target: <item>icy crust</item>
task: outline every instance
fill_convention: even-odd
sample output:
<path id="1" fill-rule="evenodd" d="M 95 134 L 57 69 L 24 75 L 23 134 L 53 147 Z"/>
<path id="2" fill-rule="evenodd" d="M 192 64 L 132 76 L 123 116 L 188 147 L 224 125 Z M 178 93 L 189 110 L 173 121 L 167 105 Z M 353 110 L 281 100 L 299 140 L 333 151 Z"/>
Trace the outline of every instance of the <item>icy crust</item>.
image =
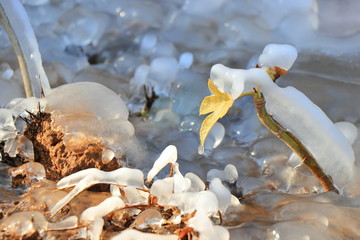
<path id="1" fill-rule="evenodd" d="M 167 163 L 172 163 L 174 175 L 161 179 L 157 179 L 149 190 L 144 184 L 144 175 L 139 169 L 121 168 L 111 172 L 106 172 L 96 169 L 87 169 L 73 174 L 60 180 L 56 186 L 61 189 L 74 186 L 72 190 L 52 207 L 51 214 L 53 216 L 62 208 L 73 199 L 81 192 L 93 185 L 101 183 L 111 184 L 111 190 L 112 196 L 106 199 L 96 206 L 91 206 L 82 212 L 80 218 L 80 224 L 85 224 L 87 227 L 82 230 L 82 238 L 99 239 L 104 223 L 103 217 L 112 212 L 126 208 L 131 208 L 133 204 L 148 205 L 146 209 L 137 215 L 135 221 L 131 224 L 131 228 L 141 229 L 151 225 L 155 225 L 159 228 L 163 228 L 162 224 L 180 224 L 182 217 L 186 215 L 193 215 L 189 220 L 185 222 L 188 225 L 183 228 L 190 227 L 199 233 L 201 239 L 229 239 L 229 231 L 224 227 L 215 225 L 212 221 L 210 217 L 217 218 L 219 213 L 225 214 L 226 210 L 232 205 L 239 205 L 239 202 L 222 183 L 219 178 L 215 178 L 210 182 L 209 190 L 205 190 L 205 185 L 199 177 L 193 173 L 189 173 L 183 176 L 179 169 L 179 165 L 175 162 L 177 158 L 177 148 L 171 145 L 166 148 L 155 162 L 149 177 L 152 179 Z M 176 239 L 180 236 L 170 235 L 164 235 L 148 233 L 143 233 L 133 230 L 128 229 L 113 237 L 113 239 L 172 239 Z M 168 208 L 176 207 L 179 211 L 169 219 L 164 219 L 155 206 L 161 206 Z M 150 199 L 154 199 L 155 196 L 156 202 L 153 207 Z"/>
<path id="2" fill-rule="evenodd" d="M 323 111 L 302 93 L 293 87 L 280 87 L 273 82 L 267 71 L 280 64 L 282 68 L 286 69 L 292 65 L 296 57 L 293 47 L 285 45 L 276 45 L 272 44 L 265 48 L 263 53 L 258 60 L 262 62 L 262 68 L 255 68 L 247 70 L 228 68 L 221 64 L 217 64 L 212 67 L 210 75 L 217 87 L 222 91 L 229 93 L 235 99 L 245 91 L 249 91 L 254 87 L 258 88 L 263 94 L 266 101 L 266 108 L 269 114 L 285 128 L 292 132 L 304 144 L 317 160 L 326 173 L 330 174 L 337 185 L 342 187 L 352 178 L 355 159 L 353 149 L 345 137 Z"/>
<path id="3" fill-rule="evenodd" d="M 95 137 L 103 140 L 106 148 L 114 151 L 116 157 L 123 157 L 125 154 L 131 160 L 138 161 L 141 157 L 141 151 L 136 151 L 133 149 L 141 149 L 134 135 L 134 129 L 132 125 L 128 120 L 129 112 L 124 102 L 119 95 L 101 84 L 90 82 L 81 82 L 77 83 L 67 84 L 51 90 L 49 94 L 46 96 L 47 104 L 45 111 L 51 113 L 52 123 L 55 129 L 61 130 L 64 134 L 64 143 L 67 148 L 75 152 L 83 150 L 77 148 L 77 143 L 86 138 Z"/>

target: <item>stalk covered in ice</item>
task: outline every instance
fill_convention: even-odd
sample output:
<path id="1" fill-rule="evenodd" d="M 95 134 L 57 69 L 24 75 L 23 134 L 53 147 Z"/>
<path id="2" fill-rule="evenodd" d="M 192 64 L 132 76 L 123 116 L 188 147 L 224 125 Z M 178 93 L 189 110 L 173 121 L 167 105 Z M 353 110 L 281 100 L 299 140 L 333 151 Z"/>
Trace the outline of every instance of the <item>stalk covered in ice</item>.
<path id="1" fill-rule="evenodd" d="M 26 96 L 29 97 L 34 96 L 34 88 L 39 91 L 42 87 L 45 93 L 50 89 L 49 82 L 42 65 L 42 61 L 37 42 L 34 32 L 27 14 L 19 0 L 0 0 L 0 20 L 11 41 L 19 63 L 25 88 Z"/>
<path id="2" fill-rule="evenodd" d="M 258 68 L 246 70 L 238 69 L 232 69 L 219 64 L 214 65 L 211 70 L 210 76 L 215 86 L 219 89 L 214 91 L 214 86 L 211 86 L 211 91 L 220 94 L 226 94 L 234 100 L 243 95 L 243 92 L 254 88 L 262 94 L 266 101 L 266 110 L 284 129 L 296 136 L 315 158 L 326 173 L 330 174 L 338 186 L 344 186 L 349 180 L 353 173 L 354 153 L 352 148 L 344 136 L 335 126 L 325 113 L 301 92 L 292 87 L 288 87 L 282 88 L 275 84 L 275 80 L 280 76 L 286 73 L 297 57 L 297 53 L 294 47 L 287 45 L 283 45 L 271 44 L 266 47 L 259 58 Z M 200 113 L 204 113 L 202 107 L 209 107 L 204 105 L 205 99 L 201 107 Z M 232 101 L 225 98 L 226 103 Z M 221 101 L 218 105 L 224 105 Z M 211 109 L 217 109 L 213 105 Z M 203 130 L 207 126 L 202 126 Z M 216 105 L 216 102 L 210 104 Z M 204 121 L 203 125 L 207 123 Z"/>

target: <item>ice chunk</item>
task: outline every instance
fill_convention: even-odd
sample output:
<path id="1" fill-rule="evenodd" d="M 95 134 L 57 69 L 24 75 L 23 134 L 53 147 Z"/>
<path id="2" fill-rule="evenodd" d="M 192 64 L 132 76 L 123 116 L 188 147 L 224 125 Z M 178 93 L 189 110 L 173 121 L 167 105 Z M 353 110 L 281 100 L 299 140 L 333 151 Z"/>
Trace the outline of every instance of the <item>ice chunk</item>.
<path id="1" fill-rule="evenodd" d="M 134 227 L 138 229 L 142 229 L 150 227 L 153 228 L 160 228 L 164 220 L 161 214 L 158 210 L 154 209 L 146 209 L 146 210 L 140 213 L 136 218 L 132 224 L 130 228 L 132 228 Z"/>
<path id="2" fill-rule="evenodd" d="M 173 164 L 176 162 L 177 158 L 177 148 L 173 145 L 169 145 L 169 146 L 165 148 L 157 160 L 155 161 L 153 166 L 151 170 L 148 172 L 147 177 L 147 181 L 151 181 L 167 164 Z"/>
<path id="3" fill-rule="evenodd" d="M 193 15 L 205 16 L 214 12 L 219 10 L 218 9 L 227 1 L 223 0 L 209 0 L 211 1 L 203 0 L 186 0 L 184 4 L 182 9 L 187 13 Z"/>
<path id="4" fill-rule="evenodd" d="M 111 238 L 111 240 L 137 240 L 141 239 L 152 240 L 178 240 L 178 236 L 176 235 L 164 235 L 152 233 L 146 233 L 132 229 L 126 229 L 119 234 Z"/>
<path id="5" fill-rule="evenodd" d="M 285 70 L 289 70 L 295 61 L 297 57 L 297 52 L 296 48 L 291 45 L 283 44 L 268 44 L 264 49 L 262 53 L 259 57 L 258 62 L 261 67 L 276 67 L 274 66 L 281 68 Z"/>
<path id="6" fill-rule="evenodd" d="M 129 114 L 126 106 L 122 99 L 113 91 L 100 84 L 91 82 L 79 82 L 77 83 L 67 84 L 51 90 L 51 92 L 46 97 L 48 104 L 45 110 L 57 115 L 62 115 L 62 119 L 68 117 L 70 118 L 76 115 L 77 119 L 80 116 L 101 119 L 112 119 L 127 120 Z"/>
<path id="7" fill-rule="evenodd" d="M 171 178 L 169 177 L 170 178 L 160 179 L 155 181 L 152 185 L 150 191 L 151 194 L 157 197 L 158 197 L 159 200 L 163 200 L 164 201 L 170 198 L 173 192 L 174 184 L 174 179 L 172 176 Z"/>
<path id="8" fill-rule="evenodd" d="M 104 222 L 103 218 L 96 218 L 92 223 L 88 225 L 87 234 L 88 238 L 92 240 L 100 240 L 100 237 L 103 229 L 104 223 Z"/>
<path id="9" fill-rule="evenodd" d="M 151 83 L 151 84 L 154 88 L 155 92 L 159 93 L 166 92 L 170 86 L 170 84 L 174 81 L 179 68 L 179 67 L 178 63 L 176 59 L 172 57 L 158 57 L 153 60 L 150 65 L 150 69 L 149 76 Z"/>
<path id="10" fill-rule="evenodd" d="M 142 171 L 138 170 L 139 169 L 121 168 L 110 172 L 106 172 L 93 168 L 91 169 L 87 169 L 77 172 L 62 179 L 57 183 L 57 188 L 63 188 L 70 187 L 76 185 L 66 196 L 56 203 L 56 205 L 52 208 L 51 213 L 52 215 L 56 214 L 59 210 L 69 202 L 78 194 L 84 190 L 95 184 L 101 183 L 118 185 L 139 187 L 140 188 L 144 188 L 144 177 Z"/>
<path id="11" fill-rule="evenodd" d="M 218 200 L 216 196 L 213 192 L 209 191 L 202 191 L 198 192 L 189 192 L 175 193 L 173 194 L 168 202 L 169 205 L 173 204 L 177 205 L 180 209 L 186 213 L 190 213 L 194 211 L 194 210 L 198 211 L 202 211 L 206 213 L 208 215 L 212 215 L 218 212 L 219 209 Z"/>
<path id="12" fill-rule="evenodd" d="M 223 125 L 221 123 L 217 122 L 216 122 L 210 131 L 209 134 L 206 139 L 204 145 L 204 149 L 205 153 L 211 153 L 212 150 L 219 146 L 219 145 L 222 141 L 225 135 L 225 129 Z"/>
<path id="13" fill-rule="evenodd" d="M 231 164 L 227 164 L 229 165 L 226 165 L 223 171 L 215 169 L 211 169 L 207 174 L 207 181 L 210 182 L 214 179 L 217 178 L 218 178 L 223 181 L 226 181 L 230 183 L 234 183 L 237 181 L 238 177 L 238 172 L 235 166 Z"/>
<path id="14" fill-rule="evenodd" d="M 38 44 L 30 21 L 26 12 L 23 6 L 19 0 L 14 0 L 10 1 L 1 1 L 1 6 L 3 14 L 2 20 L 3 26 L 7 21 L 7 24 L 12 27 L 7 30 L 12 32 L 11 36 L 16 38 L 11 40 L 16 47 L 17 55 L 22 56 L 26 64 L 25 65 L 23 71 L 24 74 L 28 74 L 34 88 L 38 92 L 42 88 L 46 93 L 50 88 L 49 82 L 44 70 L 42 66 L 42 61 L 40 53 L 38 48 Z"/>
<path id="15" fill-rule="evenodd" d="M 128 187 L 123 187 L 124 193 L 125 193 L 125 197 L 124 197 L 127 203 L 128 204 L 132 205 L 135 204 L 139 204 L 147 201 L 149 194 L 148 192 L 145 192 L 137 190 L 135 187 L 131 186 L 126 186 Z"/>
<path id="16" fill-rule="evenodd" d="M 16 128 L 14 122 L 14 121 L 11 110 L 5 109 L 1 108 L 3 109 L 0 109 L 0 140 L 3 141 L 13 138 L 16 136 Z"/>
<path id="17" fill-rule="evenodd" d="M 115 156 L 114 150 L 113 152 L 111 149 L 104 149 L 102 153 L 102 163 L 105 164 L 109 163 Z"/>
<path id="18" fill-rule="evenodd" d="M 14 70 L 9 66 L 10 65 L 6 63 L 2 63 L 1 65 L 0 63 L 0 76 L 4 79 L 9 80 L 13 77 L 14 73 Z"/>
<path id="19" fill-rule="evenodd" d="M 186 53 L 182 53 L 179 58 L 179 64 L 180 68 L 190 68 L 193 62 L 193 54 L 190 52 L 184 52 Z"/>
<path id="20" fill-rule="evenodd" d="M 179 165 L 180 164 L 176 163 L 174 165 L 174 177 L 173 175 L 174 181 L 174 193 L 180 192 L 184 192 L 188 191 L 191 186 L 191 180 L 187 178 L 184 177 L 181 173 L 179 169 Z"/>
<path id="21" fill-rule="evenodd" d="M 149 56 L 154 52 L 156 44 L 157 44 L 157 38 L 155 34 L 153 33 L 147 33 L 143 38 L 140 45 L 140 52 L 142 55 Z"/>
<path id="22" fill-rule="evenodd" d="M 186 174 L 185 177 L 186 178 L 190 179 L 191 183 L 191 190 L 196 191 L 194 192 L 199 192 L 205 190 L 205 183 L 195 174 L 190 172 Z"/>
<path id="23" fill-rule="evenodd" d="M 65 11 L 63 15 L 59 17 L 59 23 L 57 31 L 62 32 L 65 43 L 69 45 L 73 45 L 84 46 L 92 44 L 92 45 L 96 46 L 107 28 L 107 27 L 110 22 L 109 16 L 103 12 L 95 11 L 84 7 L 76 6 Z M 88 24 L 90 22 L 93 24 Z"/>
<path id="24" fill-rule="evenodd" d="M 266 107 L 269 114 L 284 127 L 293 133 L 308 149 L 326 172 L 332 176 L 336 184 L 343 187 L 351 177 L 355 157 L 352 148 L 344 136 L 334 125 L 322 110 L 307 98 L 303 93 L 292 87 L 281 88 L 273 82 L 264 69 L 255 69 L 243 70 L 229 69 L 224 66 L 215 65 L 212 69 L 217 70 L 210 75 L 215 75 L 215 80 L 221 84 L 219 87 L 229 92 L 234 91 L 232 86 L 235 82 L 239 82 L 235 96 L 242 92 L 245 87 L 245 83 L 253 85 L 254 88 L 256 85 L 263 94 L 266 101 Z"/>
<path id="25" fill-rule="evenodd" d="M 82 221 L 93 221 L 97 218 L 100 218 L 118 209 L 122 208 L 126 205 L 125 204 L 120 198 L 116 196 L 113 196 L 106 199 L 98 205 L 93 207 L 88 208 L 82 212 L 80 219 Z"/>
<path id="26" fill-rule="evenodd" d="M 200 211 L 198 211 L 193 218 L 190 219 L 188 225 L 191 227 L 200 234 L 200 239 L 215 240 L 226 240 L 230 239 L 230 235 L 228 231 L 225 227 L 219 226 L 215 226 L 204 212 Z"/>
<path id="27" fill-rule="evenodd" d="M 215 194 L 218 200 L 219 205 L 219 209 L 223 214 L 224 212 L 225 214 L 226 210 L 230 204 L 231 200 L 231 194 L 229 190 L 224 186 L 219 178 L 215 178 L 210 182 L 209 189 L 209 190 Z"/>
<path id="28" fill-rule="evenodd" d="M 351 145 L 353 145 L 358 135 L 358 131 L 357 127 L 353 124 L 349 122 L 336 122 L 335 125 L 341 132 L 346 138 Z"/>

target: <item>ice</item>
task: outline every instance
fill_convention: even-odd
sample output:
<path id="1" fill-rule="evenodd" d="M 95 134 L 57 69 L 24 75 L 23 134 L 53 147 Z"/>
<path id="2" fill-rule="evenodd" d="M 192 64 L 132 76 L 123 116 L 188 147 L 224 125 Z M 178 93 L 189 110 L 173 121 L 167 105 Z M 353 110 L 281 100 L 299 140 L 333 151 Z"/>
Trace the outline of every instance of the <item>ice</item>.
<path id="1" fill-rule="evenodd" d="M 3 11 L 4 15 L 2 22 L 3 24 L 8 21 L 8 24 L 12 26 L 12 29 L 7 29 L 8 32 L 12 31 L 12 42 L 16 42 L 19 49 L 16 49 L 17 53 L 16 54 L 25 61 L 27 66 L 24 66 L 24 70 L 23 74 L 27 73 L 30 79 L 35 90 L 39 93 L 41 88 L 46 92 L 50 89 L 50 86 L 46 75 L 42 65 L 42 61 L 37 42 L 34 32 L 27 14 L 24 8 L 19 0 L 3 0 L 1 3 L 2 13 Z"/>
<path id="2" fill-rule="evenodd" d="M 276 67 L 274 66 L 281 68 L 285 70 L 289 70 L 295 61 L 297 57 L 298 54 L 296 48 L 290 45 L 282 44 L 268 44 L 264 49 L 262 53 L 259 57 L 258 62 L 261 67 Z"/>
<path id="3" fill-rule="evenodd" d="M 179 165 L 180 164 L 176 163 L 174 165 L 174 177 L 173 175 L 174 181 L 174 187 L 173 191 L 174 193 L 183 192 L 187 192 L 191 186 L 191 180 L 187 178 L 184 177 L 181 173 L 179 169 Z"/>
<path id="4" fill-rule="evenodd" d="M 219 146 L 219 145 L 222 141 L 225 135 L 225 129 L 223 125 L 221 124 L 222 123 L 216 122 L 210 131 L 210 132 L 205 141 L 204 146 L 205 155 L 206 155 L 210 154 L 212 150 Z"/>
<path id="5" fill-rule="evenodd" d="M 0 108 L 0 128 L 2 133 L 0 139 L 5 140 L 6 140 L 11 137 L 14 136 L 16 129 L 12 113 L 13 113 L 11 110 L 3 108 Z"/>
<path id="6" fill-rule="evenodd" d="M 144 177 L 142 171 L 136 169 L 122 168 L 115 170 L 111 172 L 106 172 L 93 168 L 77 172 L 73 174 L 61 179 L 57 184 L 57 188 L 64 188 L 68 187 L 75 186 L 71 192 L 58 202 L 56 204 L 52 209 L 51 212 L 52 215 L 56 214 L 59 210 L 74 198 L 78 194 L 91 186 L 95 184 L 102 183 L 119 185 L 128 186 L 132 186 L 142 188 L 144 187 Z"/>
<path id="7" fill-rule="evenodd" d="M 132 224 L 132 227 L 134 227 L 138 229 L 144 229 L 149 227 L 154 228 L 161 228 L 161 226 L 164 221 L 164 220 L 161 214 L 158 210 L 154 209 L 146 209 L 146 210 L 142 212 L 137 216 L 135 220 Z"/>
<path id="8" fill-rule="evenodd" d="M 171 196 L 173 192 L 174 186 L 174 179 L 169 177 L 170 178 L 160 179 L 155 181 L 152 185 L 150 189 L 150 193 L 158 198 L 160 202 L 163 201 L 167 201 Z"/>
<path id="9" fill-rule="evenodd" d="M 125 205 L 123 201 L 118 197 L 117 196 L 113 196 L 106 199 L 98 205 L 93 207 L 88 208 L 82 212 L 80 219 L 80 221 L 94 221 L 95 219 L 100 218 L 116 210 L 124 207 Z"/>
<path id="10" fill-rule="evenodd" d="M 346 138 L 348 140 L 349 144 L 353 145 L 358 135 L 358 131 L 356 126 L 353 124 L 349 122 L 336 122 L 335 125 L 341 132 Z"/>
<path id="11" fill-rule="evenodd" d="M 179 64 L 180 68 L 190 68 L 192 64 L 194 59 L 193 59 L 194 57 L 192 53 L 190 52 L 184 52 L 186 53 L 182 53 L 179 58 Z"/>
<path id="12" fill-rule="evenodd" d="M 191 183 L 191 190 L 189 191 L 193 190 L 195 192 L 199 192 L 205 190 L 205 183 L 195 174 L 190 172 L 186 174 L 185 177 L 186 178 L 190 179 Z"/>
<path id="13" fill-rule="evenodd" d="M 124 200 L 125 200 L 127 204 L 138 204 L 146 202 L 148 198 L 149 194 L 149 193 L 137 190 L 135 187 L 131 186 L 126 186 L 128 187 L 123 187 L 123 188 L 125 195 Z"/>
<path id="14" fill-rule="evenodd" d="M 82 46 L 91 45 L 91 44 L 96 46 L 104 33 L 109 24 L 109 18 L 107 14 L 102 13 L 98 11 L 92 11 L 91 9 L 87 9 L 83 7 L 76 7 L 70 9 L 63 14 L 59 19 L 59 25 L 57 31 L 63 33 L 64 42 L 68 45 L 73 45 Z M 87 23 L 91 22 L 91 24 Z"/>
<path id="15" fill-rule="evenodd" d="M 141 41 L 140 47 L 140 51 L 142 55 L 149 56 L 154 52 L 156 44 L 157 44 L 157 38 L 155 34 L 151 33 L 147 34 L 146 34 Z"/>
<path id="16" fill-rule="evenodd" d="M 167 164 L 173 164 L 176 162 L 177 158 L 177 148 L 173 145 L 168 145 L 170 146 L 166 147 L 156 161 L 155 161 L 153 166 L 147 175 L 147 181 L 151 181 Z"/>
<path id="17" fill-rule="evenodd" d="M 101 235 L 103 228 L 104 224 L 104 220 L 101 218 L 97 218 L 90 224 L 89 224 L 87 232 L 87 236 L 92 240 L 99 240 L 101 239 Z"/>
<path id="18" fill-rule="evenodd" d="M 209 190 L 215 194 L 218 200 L 219 206 L 219 211 L 222 211 L 220 212 L 225 213 L 227 209 L 230 204 L 231 200 L 231 194 L 229 190 L 224 186 L 219 178 L 215 178 L 210 182 L 209 189 Z"/>
<path id="19" fill-rule="evenodd" d="M 207 174 L 207 181 L 210 182 L 214 179 L 217 178 L 218 178 L 223 181 L 226 181 L 230 183 L 234 183 L 237 181 L 238 177 L 238 172 L 236 168 L 233 164 L 230 164 L 226 165 L 223 171 L 216 169 L 211 169 Z"/>
<path id="20" fill-rule="evenodd" d="M 205 16 L 212 13 L 216 12 L 226 1 L 224 0 L 217 0 L 219 1 L 213 0 L 209 1 L 203 0 L 186 0 L 182 8 L 185 12 L 190 14 L 195 15 Z"/>
<path id="21" fill-rule="evenodd" d="M 219 208 L 219 205 L 218 200 L 216 196 L 213 192 L 209 191 L 201 191 L 199 192 L 188 192 L 174 193 L 171 197 L 168 202 L 171 206 L 171 204 L 176 204 L 182 211 L 186 213 L 190 213 L 196 210 L 197 211 L 201 211 L 208 215 L 213 215 L 218 212 Z"/>
<path id="22" fill-rule="evenodd" d="M 178 63 L 176 59 L 172 57 L 158 57 L 153 60 L 150 65 L 150 70 L 149 75 L 150 83 L 154 88 L 155 92 L 162 93 L 163 93 L 167 92 L 170 86 L 170 85 L 175 79 L 179 67 Z"/>
<path id="23" fill-rule="evenodd" d="M 2 63 L 1 65 L 0 63 L 0 74 L 3 79 L 9 80 L 13 77 L 14 73 L 14 70 L 9 66 L 10 65 L 6 63 Z"/>
<path id="24" fill-rule="evenodd" d="M 46 96 L 48 103 L 46 110 L 56 115 L 62 115 L 62 119 L 67 117 L 70 118 L 75 115 L 79 118 L 80 116 L 87 117 L 91 117 L 97 119 L 112 119 L 127 120 L 129 114 L 125 104 L 121 98 L 116 93 L 102 85 L 97 83 L 87 82 L 79 82 L 77 83 L 67 84 L 51 90 L 50 94 Z M 75 102 L 78 104 L 73 104 Z"/>
<path id="25" fill-rule="evenodd" d="M 204 212 L 200 211 L 198 211 L 195 216 L 189 220 L 189 226 L 193 227 L 194 229 L 200 233 L 200 239 L 215 240 L 225 240 L 229 239 L 230 236 L 228 231 L 225 227 L 219 226 L 214 226 L 211 221 Z"/>
<path id="26" fill-rule="evenodd" d="M 211 76 L 221 91 L 230 92 L 233 97 L 242 93 L 247 84 L 251 84 L 258 87 L 263 94 L 266 101 L 266 108 L 269 114 L 284 127 L 293 133 L 308 149 L 326 172 L 331 175 L 338 186 L 343 186 L 351 179 L 354 160 L 354 152 L 342 133 L 339 131 L 325 113 L 302 93 L 293 87 L 282 88 L 275 84 L 270 78 L 264 69 L 234 70 L 221 65 L 215 65 L 212 69 Z"/>
<path id="27" fill-rule="evenodd" d="M 44 236 L 46 231 L 50 230 L 60 230 L 69 229 L 77 227 L 77 220 L 78 220 L 76 216 L 72 216 L 65 219 L 57 223 L 52 223 L 47 221 L 43 215 L 39 212 L 35 211 L 27 211 L 23 212 L 13 213 L 10 217 L 5 219 L 0 222 L 0 227 L 5 231 L 9 232 L 16 231 L 19 237 L 26 236 L 24 235 L 31 234 L 38 232 L 40 236 Z"/>
<path id="28" fill-rule="evenodd" d="M 163 235 L 151 233 L 146 233 L 132 229 L 126 229 L 119 234 L 111 238 L 111 240 L 136 240 L 140 239 L 153 240 L 177 240 L 179 236 L 175 235 Z"/>
<path id="29" fill-rule="evenodd" d="M 115 156 L 114 150 L 113 152 L 111 149 L 104 149 L 102 155 L 102 163 L 105 164 L 109 163 Z"/>
<path id="30" fill-rule="evenodd" d="M 13 170 L 11 174 L 14 178 L 17 175 L 25 175 L 33 179 L 41 180 L 45 179 L 46 175 L 45 169 L 43 165 L 37 162 L 29 162 L 20 166 Z"/>

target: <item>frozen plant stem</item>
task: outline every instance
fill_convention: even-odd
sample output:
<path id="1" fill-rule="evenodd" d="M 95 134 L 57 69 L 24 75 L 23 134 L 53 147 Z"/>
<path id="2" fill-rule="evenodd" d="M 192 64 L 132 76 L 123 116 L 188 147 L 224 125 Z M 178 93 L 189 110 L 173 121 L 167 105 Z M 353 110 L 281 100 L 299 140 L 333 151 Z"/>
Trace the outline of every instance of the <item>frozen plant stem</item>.
<path id="1" fill-rule="evenodd" d="M 255 91 L 242 94 L 241 96 L 248 95 L 253 95 L 255 105 L 259 119 L 265 127 L 267 127 L 271 132 L 285 143 L 294 153 L 298 155 L 302 162 L 319 181 L 323 187 L 325 191 L 331 191 L 339 193 L 337 189 L 334 185 L 331 177 L 325 173 L 311 153 L 307 149 L 300 141 L 297 137 L 290 132 L 285 129 L 266 111 L 265 103 L 265 99 L 262 93 L 254 88 Z"/>
<path id="2" fill-rule="evenodd" d="M 41 55 L 40 55 L 36 38 L 26 11 L 19 0 L 0 0 L 0 20 L 11 42 L 18 60 L 23 80 L 25 93 L 27 97 L 31 97 L 35 95 L 33 85 L 34 83 L 39 90 L 41 89 L 46 93 L 50 88 L 49 82 L 42 65 Z"/>

